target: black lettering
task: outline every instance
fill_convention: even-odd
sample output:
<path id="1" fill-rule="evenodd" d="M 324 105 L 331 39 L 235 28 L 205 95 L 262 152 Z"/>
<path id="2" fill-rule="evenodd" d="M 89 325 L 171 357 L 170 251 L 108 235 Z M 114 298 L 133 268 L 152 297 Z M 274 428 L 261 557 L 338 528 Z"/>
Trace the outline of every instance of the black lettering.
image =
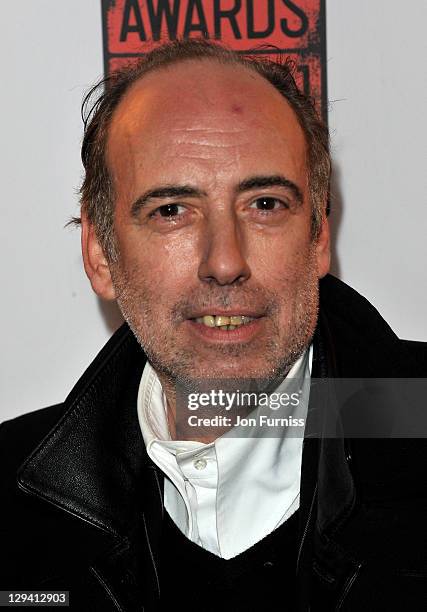
<path id="1" fill-rule="evenodd" d="M 158 0 L 157 11 L 155 10 L 153 0 L 147 0 L 147 5 L 151 27 L 153 40 L 160 40 L 161 36 L 161 30 L 163 19 L 165 17 L 168 33 L 169 40 L 175 40 L 177 36 L 177 32 L 180 0 L 174 0 L 172 9 L 170 0 Z"/>
<path id="2" fill-rule="evenodd" d="M 254 23 L 254 0 L 247 0 L 247 34 L 249 39 L 256 38 L 264 38 L 269 36 L 273 32 L 275 23 L 275 19 L 274 0 L 268 0 L 268 18 L 267 25 L 266 29 L 262 30 L 255 30 Z M 257 0 L 257 6 L 260 7 L 260 0 Z"/>
<path id="3" fill-rule="evenodd" d="M 202 1 L 200 0 L 189 0 L 186 15 L 184 29 L 184 38 L 188 38 L 190 33 L 196 31 L 202 33 L 205 38 L 209 37 L 206 20 L 203 10 Z M 193 13 L 196 12 L 199 20 L 198 22 L 193 22 Z"/>
<path id="4" fill-rule="evenodd" d="M 137 32 L 141 41 L 146 41 L 146 35 L 138 0 L 126 0 L 126 2 L 123 14 L 123 18 L 120 35 L 120 42 L 126 41 L 127 37 L 130 32 Z M 131 14 L 133 15 L 135 23 L 131 25 Z"/>
<path id="5" fill-rule="evenodd" d="M 285 6 L 291 10 L 295 15 L 299 17 L 301 23 L 299 28 L 295 30 L 290 29 L 286 18 L 281 19 L 281 28 L 283 32 L 286 36 L 295 38 L 303 36 L 306 32 L 308 28 L 308 18 L 305 12 L 293 2 L 290 0 L 282 0 Z"/>
<path id="6" fill-rule="evenodd" d="M 310 79 L 309 66 L 305 64 L 299 64 L 297 67 L 297 72 L 299 72 L 302 76 L 302 88 L 303 92 L 307 95 L 310 95 L 311 91 L 310 90 Z"/>
<path id="7" fill-rule="evenodd" d="M 236 13 L 240 12 L 241 6 L 241 0 L 236 0 L 232 9 L 222 10 L 220 7 L 221 0 L 214 0 L 214 24 L 215 38 L 220 39 L 222 38 L 221 21 L 223 19 L 228 19 L 234 35 L 235 39 L 241 39 L 242 37 L 237 21 L 236 17 Z"/>

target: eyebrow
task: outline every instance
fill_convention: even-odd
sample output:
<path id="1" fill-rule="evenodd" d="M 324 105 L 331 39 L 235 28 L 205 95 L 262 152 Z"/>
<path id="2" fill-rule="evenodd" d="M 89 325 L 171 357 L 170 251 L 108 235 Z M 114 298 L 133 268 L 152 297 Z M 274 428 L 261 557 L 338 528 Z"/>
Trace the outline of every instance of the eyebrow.
<path id="1" fill-rule="evenodd" d="M 176 185 L 171 184 L 157 187 L 147 191 L 137 198 L 131 207 L 131 216 L 136 217 L 141 209 L 146 205 L 149 200 L 158 199 L 184 197 L 207 197 L 207 193 L 190 185 Z M 236 187 L 235 192 L 239 194 L 259 188 L 276 186 L 286 188 L 292 192 L 298 204 L 303 204 L 303 195 L 301 189 L 293 182 L 282 175 L 256 175 L 243 180 Z"/>
<path id="2" fill-rule="evenodd" d="M 268 187 L 283 187 L 291 191 L 296 200 L 300 206 L 303 202 L 303 195 L 301 189 L 293 182 L 282 175 L 261 175 L 257 176 L 251 177 L 240 182 L 237 188 L 237 192 L 240 193 L 257 188 Z"/>
<path id="3" fill-rule="evenodd" d="M 141 195 L 132 205 L 131 210 L 131 215 L 136 216 L 149 200 L 154 199 L 172 198 L 181 197 L 198 197 L 207 196 L 207 193 L 189 185 L 166 185 L 161 187 L 157 187 L 150 190 Z"/>

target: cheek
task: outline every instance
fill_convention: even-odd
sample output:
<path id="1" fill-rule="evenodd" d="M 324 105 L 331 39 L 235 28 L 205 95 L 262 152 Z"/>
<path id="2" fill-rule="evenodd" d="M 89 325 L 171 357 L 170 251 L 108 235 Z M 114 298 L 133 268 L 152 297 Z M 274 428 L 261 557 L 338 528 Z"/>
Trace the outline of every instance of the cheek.
<path id="1" fill-rule="evenodd" d="M 273 289 L 294 278 L 301 275 L 308 267 L 313 265 L 311 253 L 312 247 L 309 232 L 301 232 L 294 230 L 282 228 L 277 228 L 274 232 L 259 233 L 250 237 L 247 248 L 248 260 L 252 272 L 259 282 L 263 282 Z"/>
<path id="2" fill-rule="evenodd" d="M 128 231 L 125 235 L 125 240 L 119 240 L 121 267 L 129 273 L 135 283 L 140 279 L 140 285 L 144 285 L 151 293 L 161 295 L 163 301 L 167 301 L 167 296 L 182 293 L 183 289 L 193 284 L 197 274 L 197 264 L 198 260 L 197 247 L 197 242 L 194 237 L 176 234 L 175 237 L 151 233 L 145 235 L 141 232 L 132 232 L 132 234 Z"/>

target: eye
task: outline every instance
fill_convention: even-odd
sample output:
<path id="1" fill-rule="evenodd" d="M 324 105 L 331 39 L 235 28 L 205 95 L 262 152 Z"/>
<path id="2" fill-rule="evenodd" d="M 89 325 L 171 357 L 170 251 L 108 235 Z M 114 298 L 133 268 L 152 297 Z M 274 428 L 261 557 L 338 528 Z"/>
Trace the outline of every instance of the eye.
<path id="1" fill-rule="evenodd" d="M 181 215 L 186 210 L 183 205 L 172 203 L 174 204 L 168 204 L 160 206 L 150 213 L 149 217 L 160 217 L 168 219 L 172 219 Z"/>
<path id="2" fill-rule="evenodd" d="M 258 211 L 263 211 L 267 212 L 277 210 L 288 208 L 288 205 L 283 201 L 273 197 L 260 197 L 253 201 L 249 208 L 260 210 Z"/>

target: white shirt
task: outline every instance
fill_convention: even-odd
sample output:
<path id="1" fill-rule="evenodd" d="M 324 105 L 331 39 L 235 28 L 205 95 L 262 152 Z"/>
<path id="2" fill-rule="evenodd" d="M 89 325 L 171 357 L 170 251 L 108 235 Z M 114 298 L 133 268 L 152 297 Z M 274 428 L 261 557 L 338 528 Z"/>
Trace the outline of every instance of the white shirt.
<path id="1" fill-rule="evenodd" d="M 280 427 L 280 436 L 273 437 L 269 427 L 258 427 L 251 437 L 235 437 L 238 428 L 234 427 L 211 443 L 171 440 L 168 427 L 166 398 L 156 373 L 147 361 L 140 382 L 137 404 L 139 422 L 148 453 L 153 462 L 164 472 L 164 502 L 166 510 L 183 534 L 206 550 L 226 559 L 234 557 L 255 544 L 278 527 L 298 509 L 304 427 L 299 427 L 299 433 L 295 434 L 296 428 Z M 299 404 L 292 409 L 292 417 L 306 420 L 308 406 L 312 357 L 312 345 L 294 365 L 274 393 L 289 393 L 301 389 Z M 276 411 L 268 410 L 269 416 L 283 416 L 280 409 Z"/>

